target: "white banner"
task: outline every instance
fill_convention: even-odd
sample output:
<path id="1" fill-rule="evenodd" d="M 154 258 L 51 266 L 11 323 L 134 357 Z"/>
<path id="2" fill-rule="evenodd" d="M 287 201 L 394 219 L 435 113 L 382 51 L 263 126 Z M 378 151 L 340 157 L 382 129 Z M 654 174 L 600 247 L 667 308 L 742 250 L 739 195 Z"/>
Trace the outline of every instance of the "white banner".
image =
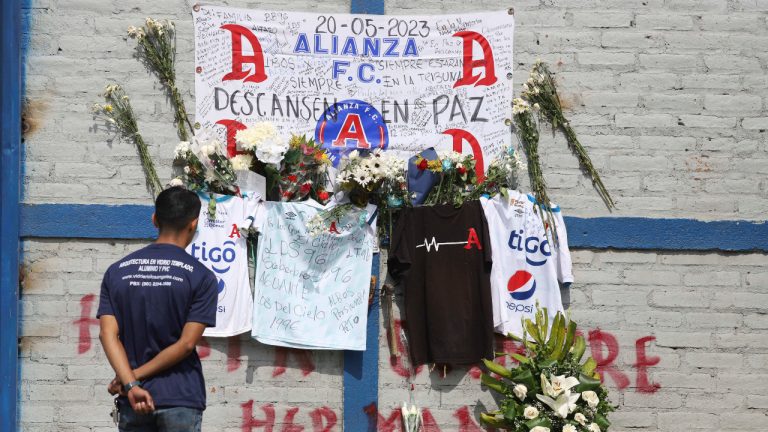
<path id="1" fill-rule="evenodd" d="M 504 121 L 511 118 L 514 17 L 505 11 L 444 16 L 388 16 L 260 11 L 201 5 L 195 7 L 196 118 L 202 127 L 216 130 L 227 141 L 230 154 L 236 153 L 234 138 L 236 131 L 259 121 L 272 121 L 287 138 L 292 133 L 314 137 L 335 156 L 355 148 L 365 149 L 382 148 L 407 158 L 428 147 L 474 153 L 480 170 L 493 158 L 511 144 L 510 128 Z"/>

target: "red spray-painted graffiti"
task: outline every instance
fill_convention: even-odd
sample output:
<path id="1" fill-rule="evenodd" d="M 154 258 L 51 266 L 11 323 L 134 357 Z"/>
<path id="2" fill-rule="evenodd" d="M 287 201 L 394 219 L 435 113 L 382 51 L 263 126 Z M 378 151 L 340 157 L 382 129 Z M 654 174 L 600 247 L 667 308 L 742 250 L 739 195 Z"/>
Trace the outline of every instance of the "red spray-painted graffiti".
<path id="1" fill-rule="evenodd" d="M 93 317 L 94 313 L 93 309 L 96 298 L 96 294 L 89 294 L 82 297 L 80 301 L 80 317 L 72 322 L 78 329 L 78 339 L 77 348 L 78 354 L 87 353 L 92 347 L 92 327 L 99 326 L 99 320 Z M 280 348 L 276 348 L 274 365 L 273 378 L 284 374 L 287 370 L 288 356 L 292 355 L 298 359 L 299 366 L 304 376 L 310 375 L 316 368 L 311 351 Z M 227 341 L 227 358 L 226 367 L 228 372 L 234 372 L 241 368 L 243 363 L 241 359 L 241 339 L 237 337 L 229 337 Z M 198 345 L 197 351 L 200 358 L 205 359 L 211 355 L 211 346 L 209 341 L 203 338 Z"/>
<path id="2" fill-rule="evenodd" d="M 253 399 L 241 404 L 242 412 L 242 419 L 241 432 L 274 432 L 276 416 L 275 409 L 272 404 L 267 404 L 259 407 L 265 416 L 256 419 L 253 412 L 254 404 Z M 337 429 L 338 421 L 338 417 L 335 411 L 327 407 L 320 407 L 311 411 L 309 415 L 312 424 L 311 429 L 312 432 L 331 432 Z M 296 424 L 294 419 L 300 410 L 298 407 L 292 407 L 287 410 L 281 423 L 282 426 L 279 432 L 302 432 L 306 429 L 304 425 Z"/>
<path id="3" fill-rule="evenodd" d="M 592 356 L 597 362 L 597 369 L 603 378 L 610 377 L 618 389 L 626 388 L 632 383 L 626 373 L 621 371 L 615 363 L 618 358 L 620 349 L 617 338 L 609 332 L 599 329 L 589 330 L 587 338 Z M 636 362 L 632 365 L 636 370 L 636 391 L 643 393 L 655 393 L 662 385 L 650 382 L 648 375 L 648 368 L 657 365 L 660 361 L 659 356 L 648 356 L 646 350 L 649 343 L 655 340 L 654 336 L 650 335 L 639 338 L 635 342 Z M 96 294 L 89 294 L 82 297 L 80 301 L 81 315 L 73 323 L 78 329 L 77 352 L 81 354 L 87 353 L 92 347 L 91 327 L 98 326 L 99 321 L 92 317 Z M 308 377 L 316 368 L 311 351 L 280 348 L 275 348 L 275 366 L 272 376 L 277 377 L 286 373 L 289 355 L 296 357 L 303 375 Z M 242 367 L 240 337 L 230 337 L 227 343 L 227 372 L 234 372 Z M 407 353 L 400 337 L 395 339 L 402 356 L 389 358 L 393 372 L 403 377 L 408 377 L 411 373 L 403 358 Z M 522 353 L 522 347 L 519 343 L 506 339 L 498 338 L 496 351 L 508 353 Z M 208 358 L 211 353 L 210 343 L 204 338 L 198 347 L 199 358 Z M 467 371 L 473 379 L 479 379 L 481 372 L 480 367 L 474 366 Z M 394 325 L 396 334 L 400 334 L 404 322 L 397 320 Z M 495 360 L 504 366 L 510 360 L 506 355 Z M 416 374 L 423 372 L 423 367 L 419 366 L 414 369 Z"/>
<path id="4" fill-rule="evenodd" d="M 74 324 L 79 327 L 78 344 L 78 354 L 83 354 L 87 352 L 91 349 L 92 342 L 91 333 L 91 326 L 99 326 L 99 320 L 95 318 L 92 318 L 92 312 L 93 304 L 96 298 L 95 294 L 89 294 L 82 297 L 80 301 L 81 313 L 80 318 L 74 321 Z"/>
<path id="5" fill-rule="evenodd" d="M 617 338 L 611 333 L 598 329 L 590 330 L 587 336 L 591 354 L 597 363 L 597 370 L 603 379 L 608 376 L 619 390 L 627 388 L 631 382 L 627 374 L 621 371 L 615 363 L 618 358 L 620 349 Z M 636 370 L 636 391 L 643 393 L 655 393 L 661 386 L 657 383 L 649 383 L 648 368 L 661 362 L 658 356 L 648 356 L 646 352 L 647 345 L 654 340 L 654 336 L 650 335 L 635 340 L 636 362 L 632 365 Z M 390 357 L 390 364 L 393 371 L 403 377 L 409 377 L 411 372 L 405 365 L 405 361 L 402 357 L 406 355 L 401 338 L 396 338 L 399 350 L 403 354 L 399 357 Z M 522 354 L 523 350 L 522 344 L 497 336 L 496 343 L 496 352 L 513 353 Z M 471 378 L 479 379 L 482 371 L 479 366 L 473 366 L 467 371 Z M 497 363 L 505 366 L 513 360 L 507 356 L 502 356 L 495 359 Z M 404 324 L 398 320 L 394 324 L 396 334 L 400 334 L 400 330 Z M 420 365 L 415 372 L 416 376 L 423 370 Z"/>

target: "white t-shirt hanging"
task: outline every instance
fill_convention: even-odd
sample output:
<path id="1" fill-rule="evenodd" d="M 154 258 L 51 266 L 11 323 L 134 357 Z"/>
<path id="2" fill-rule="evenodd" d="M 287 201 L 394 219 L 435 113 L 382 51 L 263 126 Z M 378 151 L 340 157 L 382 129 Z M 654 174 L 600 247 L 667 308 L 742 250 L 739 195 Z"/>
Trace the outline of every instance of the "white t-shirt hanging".
<path id="1" fill-rule="evenodd" d="M 307 224 L 321 211 L 332 209 L 335 203 L 323 206 L 312 200 L 301 202 L 263 202 L 253 224 L 260 231 L 255 281 L 252 337 L 263 343 L 293 348 L 314 349 L 365 350 L 368 299 L 373 251 L 376 235 L 375 206 L 370 205 L 365 209 L 356 209 L 348 212 L 338 221 L 327 226 L 322 234 L 313 237 L 309 235 Z"/>
<path id="2" fill-rule="evenodd" d="M 515 191 L 510 191 L 508 199 L 498 195 L 492 199 L 481 199 L 488 225 L 491 239 L 493 263 L 491 278 L 494 326 L 497 332 L 505 334 L 511 333 L 518 336 L 522 336 L 522 319 L 534 317 L 537 302 L 548 309 L 551 322 L 558 311 L 563 311 L 558 280 L 568 284 L 573 281 L 570 256 L 567 244 L 567 236 L 564 223 L 558 207 L 553 206 L 559 240 L 559 247 L 553 246 L 545 234 L 544 226 L 541 219 L 533 209 L 533 198 Z"/>
<path id="3" fill-rule="evenodd" d="M 247 239 L 238 229 L 244 225 L 249 225 L 251 220 L 246 219 L 254 213 L 261 197 L 255 194 L 241 198 L 235 196 L 214 194 L 216 205 L 215 219 L 210 219 L 208 213 L 210 195 L 200 192 L 201 208 L 198 224 L 198 229 L 191 244 L 187 247 L 186 251 L 208 268 L 214 272 L 218 281 L 218 296 L 216 326 L 208 328 L 204 331 L 204 336 L 219 337 L 229 337 L 249 331 L 251 327 L 251 316 L 253 308 L 253 299 L 249 282 L 247 247 Z"/>

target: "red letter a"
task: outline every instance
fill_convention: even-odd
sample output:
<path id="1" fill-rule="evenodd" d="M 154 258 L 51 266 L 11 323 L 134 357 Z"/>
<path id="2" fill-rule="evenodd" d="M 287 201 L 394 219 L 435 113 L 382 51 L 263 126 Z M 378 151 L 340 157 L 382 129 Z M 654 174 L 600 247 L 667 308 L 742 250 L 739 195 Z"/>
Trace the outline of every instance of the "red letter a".
<path id="1" fill-rule="evenodd" d="M 495 67 L 492 50 L 490 45 L 486 38 L 476 32 L 470 31 L 459 31 L 452 36 L 457 37 L 463 38 L 463 66 L 462 77 L 454 83 L 454 88 L 467 85 L 484 86 L 489 86 L 494 84 L 497 80 L 495 73 Z M 474 60 L 473 51 L 473 42 L 477 42 L 481 46 L 483 54 L 483 58 L 479 60 Z M 484 69 L 484 77 L 481 75 L 473 75 L 474 69 L 480 67 Z"/>
<path id="2" fill-rule="evenodd" d="M 221 26 L 222 29 L 231 31 L 232 40 L 232 71 L 223 76 L 222 81 L 235 80 L 243 80 L 247 82 L 259 83 L 264 81 L 268 78 L 265 72 L 264 58 L 261 46 L 256 36 L 248 28 L 235 24 L 226 24 Z M 242 40 L 243 38 L 247 39 L 251 46 L 253 51 L 253 55 L 243 55 Z M 243 63 L 250 63 L 254 65 L 253 74 L 249 76 L 249 71 L 243 70 Z"/>
<path id="3" fill-rule="evenodd" d="M 468 236 L 467 243 L 464 248 L 468 250 L 471 249 L 472 245 L 475 244 L 478 250 L 482 250 L 482 246 L 479 240 L 476 232 L 474 228 L 470 228 Z"/>
<path id="4" fill-rule="evenodd" d="M 343 124 L 336 140 L 333 141 L 333 147 L 346 147 L 346 139 L 352 139 L 357 141 L 356 148 L 370 148 L 370 145 L 367 141 L 362 123 L 359 115 L 355 114 L 349 114 L 346 118 Z"/>

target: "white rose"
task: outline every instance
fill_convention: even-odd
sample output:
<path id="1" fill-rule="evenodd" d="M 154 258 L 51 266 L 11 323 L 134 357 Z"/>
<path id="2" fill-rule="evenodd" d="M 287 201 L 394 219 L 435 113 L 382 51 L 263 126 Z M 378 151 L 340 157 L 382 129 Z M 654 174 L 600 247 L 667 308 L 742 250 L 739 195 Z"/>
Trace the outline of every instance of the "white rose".
<path id="1" fill-rule="evenodd" d="M 530 405 L 525 407 L 524 412 L 524 417 L 527 419 L 533 419 L 537 417 L 538 417 L 539 413 L 538 409 Z"/>
<path id="2" fill-rule="evenodd" d="M 598 405 L 599 401 L 599 397 L 597 395 L 594 391 L 585 391 L 581 393 L 582 400 L 583 399 L 588 403 L 589 407 L 594 408 Z"/>
<path id="3" fill-rule="evenodd" d="M 526 396 L 528 390 L 526 386 L 522 384 L 518 384 L 513 388 L 513 392 L 517 398 L 518 397 L 520 400 L 524 400 Z"/>
<path id="4" fill-rule="evenodd" d="M 575 421 L 576 421 L 583 426 L 584 425 L 585 425 L 587 420 L 585 416 L 581 413 L 576 413 L 574 417 Z"/>
<path id="5" fill-rule="evenodd" d="M 550 432 L 550 429 L 546 427 L 541 426 L 537 426 L 531 429 L 530 428 L 530 432 Z"/>
<path id="6" fill-rule="evenodd" d="M 601 428 L 596 423 L 592 423 L 588 426 L 588 430 L 591 432 L 601 432 Z"/>
<path id="7" fill-rule="evenodd" d="M 169 186 L 172 187 L 183 186 L 183 182 L 181 179 L 181 178 L 176 177 L 169 182 Z"/>
<path id="8" fill-rule="evenodd" d="M 562 432 L 577 432 L 577 428 L 574 425 L 570 424 L 565 424 L 563 427 Z"/>

